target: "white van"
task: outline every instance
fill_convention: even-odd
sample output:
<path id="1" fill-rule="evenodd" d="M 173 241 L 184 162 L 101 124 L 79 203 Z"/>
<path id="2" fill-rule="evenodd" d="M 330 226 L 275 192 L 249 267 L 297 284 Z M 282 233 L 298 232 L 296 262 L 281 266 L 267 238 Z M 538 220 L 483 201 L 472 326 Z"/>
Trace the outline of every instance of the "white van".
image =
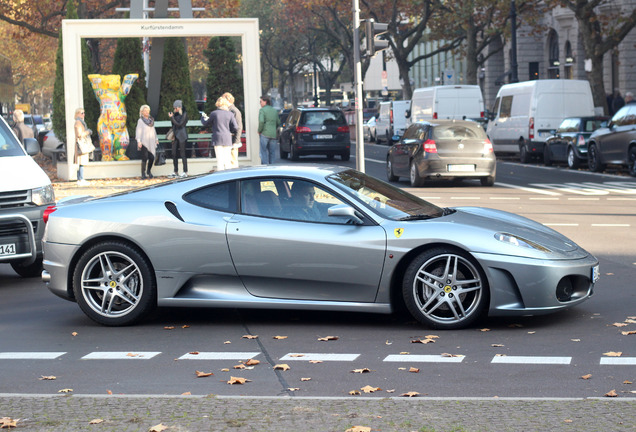
<path id="1" fill-rule="evenodd" d="M 531 156 L 542 156 L 545 141 L 566 117 L 594 116 L 594 105 L 590 86 L 588 80 L 571 80 L 547 79 L 522 82 L 503 85 L 498 92 L 487 128 L 487 132 L 496 153 L 518 153 L 522 162 L 526 164 Z"/>
<path id="2" fill-rule="evenodd" d="M 43 215 L 46 208 L 55 202 L 54 191 L 48 176 L 30 156 L 39 153 L 39 146 L 35 138 L 24 139 L 25 150 L 4 119 L 0 117 L 0 264 L 9 263 L 18 274 L 24 277 L 40 276 L 42 271 L 42 239 L 44 231 Z"/>
<path id="3" fill-rule="evenodd" d="M 427 121 L 439 119 L 455 119 L 459 120 L 470 119 L 480 119 L 484 117 L 484 103 L 481 88 L 477 85 L 446 85 L 414 89 L 411 101 L 410 112 L 408 116 L 408 125 L 423 120 Z"/>
<path id="4" fill-rule="evenodd" d="M 406 114 L 410 107 L 411 101 L 405 100 L 401 101 L 391 101 L 381 102 L 379 106 L 378 115 L 376 118 L 376 128 L 375 139 L 377 143 L 384 141 L 389 145 L 394 135 L 402 136 L 406 128 Z"/>

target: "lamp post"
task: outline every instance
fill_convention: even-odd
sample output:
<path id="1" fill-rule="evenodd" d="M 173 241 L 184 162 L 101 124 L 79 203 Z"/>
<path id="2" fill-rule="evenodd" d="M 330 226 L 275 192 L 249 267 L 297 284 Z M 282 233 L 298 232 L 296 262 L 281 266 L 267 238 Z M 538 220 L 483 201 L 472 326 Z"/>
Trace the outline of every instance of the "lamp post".
<path id="1" fill-rule="evenodd" d="M 516 9 L 515 0 L 511 0 L 510 12 L 511 24 L 511 67 L 510 82 L 513 83 L 519 82 L 518 75 L 517 52 L 516 29 Z"/>
<path id="2" fill-rule="evenodd" d="M 359 0 L 353 0 L 353 20 L 354 32 L 353 36 L 354 48 L 355 87 L 355 124 L 356 132 L 355 136 L 356 146 L 356 169 L 365 173 L 365 158 L 363 134 L 363 118 L 362 95 L 362 77 L 361 66 L 360 43 L 360 16 Z"/>

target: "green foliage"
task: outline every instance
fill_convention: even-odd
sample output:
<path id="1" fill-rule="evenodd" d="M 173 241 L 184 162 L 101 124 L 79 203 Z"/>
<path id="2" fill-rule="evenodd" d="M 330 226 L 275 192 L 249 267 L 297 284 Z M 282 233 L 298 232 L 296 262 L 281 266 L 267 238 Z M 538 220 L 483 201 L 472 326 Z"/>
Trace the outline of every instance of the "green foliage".
<path id="1" fill-rule="evenodd" d="M 169 120 L 168 113 L 173 111 L 173 102 L 176 100 L 182 100 L 189 120 L 198 119 L 199 116 L 190 79 L 190 75 L 188 65 L 188 61 L 183 38 L 166 38 L 165 43 L 164 56 L 162 68 L 162 76 L 160 90 L 159 110 L 157 116 L 157 120 Z"/>
<path id="2" fill-rule="evenodd" d="M 138 38 L 121 38 L 117 40 L 117 46 L 114 57 L 113 74 L 118 74 L 123 78 L 126 74 L 137 73 L 139 77 L 132 87 L 125 100 L 127 116 L 127 128 L 130 136 L 134 138 L 136 126 L 139 118 L 139 109 L 142 105 L 147 104 L 146 94 L 147 95 L 146 75 L 144 69 L 142 41 Z"/>
<path id="3" fill-rule="evenodd" d="M 231 37 L 213 37 L 209 41 L 207 49 L 203 52 L 208 61 L 209 69 L 208 75 L 206 81 L 207 99 L 204 110 L 208 113 L 216 108 L 215 103 L 218 97 L 226 92 L 230 92 L 235 97 L 235 105 L 244 111 L 244 95 L 243 80 L 240 71 L 240 60 Z"/>
<path id="4" fill-rule="evenodd" d="M 53 110 L 52 114 L 53 130 L 57 138 L 62 142 L 66 142 L 66 129 L 65 112 L 63 63 L 63 51 L 62 46 L 63 42 L 61 28 L 59 32 L 58 45 L 56 56 L 56 75 L 54 85 L 53 102 Z M 69 7 L 73 4 L 70 1 Z"/>
<path id="5" fill-rule="evenodd" d="M 99 102 L 95 94 L 88 76 L 94 72 L 90 69 L 92 64 L 87 44 L 83 42 L 81 45 L 82 77 L 83 101 L 85 115 L 84 119 L 88 128 L 94 131 L 92 136 L 95 140 L 97 136 L 97 124 L 100 114 L 100 107 Z"/>

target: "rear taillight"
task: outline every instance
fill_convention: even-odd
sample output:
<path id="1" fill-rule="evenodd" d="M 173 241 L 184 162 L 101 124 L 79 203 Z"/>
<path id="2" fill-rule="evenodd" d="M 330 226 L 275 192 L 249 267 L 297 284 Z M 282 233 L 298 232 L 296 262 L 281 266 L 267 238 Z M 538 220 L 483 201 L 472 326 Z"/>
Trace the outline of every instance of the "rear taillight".
<path id="1" fill-rule="evenodd" d="M 393 124 L 393 111 L 391 108 L 390 113 L 390 123 Z"/>
<path id="2" fill-rule="evenodd" d="M 308 127 L 304 126 L 297 126 L 296 129 L 296 133 L 310 133 L 311 131 L 312 130 Z"/>
<path id="3" fill-rule="evenodd" d="M 492 153 L 494 150 L 492 144 L 489 139 L 486 139 L 484 145 L 484 153 Z"/>
<path id="4" fill-rule="evenodd" d="M 584 147 L 586 144 L 585 138 L 581 135 L 579 135 L 578 138 L 578 144 L 576 144 L 580 147 Z"/>
<path id="5" fill-rule="evenodd" d="M 435 112 L 434 111 L 433 116 L 432 118 L 434 119 L 438 119 L 438 114 L 439 113 Z"/>
<path id="6" fill-rule="evenodd" d="M 43 215 L 43 220 L 45 224 L 47 223 L 50 215 L 51 214 L 57 210 L 57 207 L 54 205 L 50 206 L 49 206 L 44 210 Z"/>
<path id="7" fill-rule="evenodd" d="M 530 140 L 534 139 L 534 119 L 535 118 L 531 117 L 529 119 L 529 130 L 528 135 Z"/>
<path id="8" fill-rule="evenodd" d="M 480 117 L 483 118 L 484 118 L 485 114 L 483 111 L 481 112 L 480 113 Z"/>
<path id="9" fill-rule="evenodd" d="M 349 126 L 347 125 L 343 125 L 345 126 L 340 126 L 337 128 L 337 132 L 349 133 L 350 131 Z"/>
<path id="10" fill-rule="evenodd" d="M 426 153 L 437 153 L 437 150 L 435 141 L 431 139 L 427 139 L 423 144 L 423 148 Z"/>

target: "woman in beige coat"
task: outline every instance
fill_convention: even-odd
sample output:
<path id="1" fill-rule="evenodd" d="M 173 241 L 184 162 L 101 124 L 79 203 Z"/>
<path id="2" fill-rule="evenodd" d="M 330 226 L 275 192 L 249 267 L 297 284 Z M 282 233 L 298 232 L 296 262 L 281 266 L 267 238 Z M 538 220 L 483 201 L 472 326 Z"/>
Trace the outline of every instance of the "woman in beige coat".
<path id="1" fill-rule="evenodd" d="M 75 111 L 75 122 L 74 126 L 75 136 L 75 154 L 74 163 L 79 165 L 77 173 L 77 186 L 84 186 L 88 184 L 84 179 L 83 167 L 89 163 L 89 154 L 80 154 L 79 146 L 77 143 L 78 139 L 86 136 L 90 136 L 92 132 L 87 126 L 84 120 L 85 112 L 83 108 L 77 108 Z"/>

